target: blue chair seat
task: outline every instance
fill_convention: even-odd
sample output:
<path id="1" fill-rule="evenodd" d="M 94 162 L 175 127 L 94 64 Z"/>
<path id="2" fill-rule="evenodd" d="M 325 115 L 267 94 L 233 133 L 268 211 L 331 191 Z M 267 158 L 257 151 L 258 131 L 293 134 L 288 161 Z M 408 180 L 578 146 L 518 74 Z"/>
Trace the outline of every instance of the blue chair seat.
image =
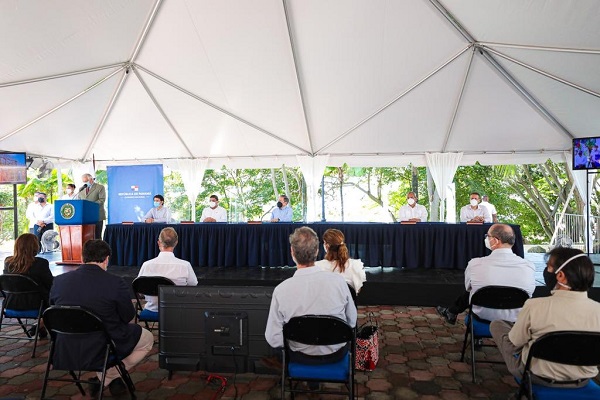
<path id="1" fill-rule="evenodd" d="M 144 321 L 160 322 L 159 321 L 159 313 L 145 309 L 139 314 L 139 320 Z"/>
<path id="2" fill-rule="evenodd" d="M 9 318 L 26 318 L 37 319 L 40 311 L 38 309 L 30 310 L 15 310 L 5 309 L 5 316 Z"/>
<path id="3" fill-rule="evenodd" d="M 318 365 L 310 365 L 291 362 L 288 365 L 288 373 L 289 377 L 300 380 L 305 379 L 310 379 L 332 381 L 348 381 L 349 370 L 348 366 L 350 361 L 349 359 L 350 355 L 347 351 L 345 355 L 340 361 L 333 363 Z"/>
<path id="4" fill-rule="evenodd" d="M 474 336 L 477 337 L 487 337 L 487 338 L 491 337 L 490 326 L 489 322 L 485 322 L 476 318 L 473 319 L 473 324 Z M 465 319 L 465 324 L 468 325 L 470 319 L 470 315 L 466 315 L 468 316 Z"/>

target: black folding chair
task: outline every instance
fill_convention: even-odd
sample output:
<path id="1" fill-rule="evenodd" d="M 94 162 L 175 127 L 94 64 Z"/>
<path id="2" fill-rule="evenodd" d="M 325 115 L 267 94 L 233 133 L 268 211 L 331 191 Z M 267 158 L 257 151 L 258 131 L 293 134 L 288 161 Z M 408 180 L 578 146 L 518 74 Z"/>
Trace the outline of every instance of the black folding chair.
<path id="1" fill-rule="evenodd" d="M 306 315 L 292 318 L 283 328 L 284 345 L 283 354 L 283 366 L 281 378 L 281 398 L 285 399 L 286 385 L 286 378 L 289 383 L 289 391 L 293 399 L 295 393 L 332 394 L 342 394 L 347 395 L 349 399 L 354 399 L 355 334 L 355 328 L 351 327 L 343 320 L 336 317 L 324 315 Z M 292 341 L 313 346 L 323 346 L 339 344 L 344 344 L 343 356 L 340 361 L 323 362 L 325 356 L 311 356 L 303 355 L 301 362 L 294 358 L 288 342 Z M 299 384 L 304 381 L 309 382 L 333 382 L 345 384 L 346 390 L 313 390 L 300 388 Z"/>
<path id="2" fill-rule="evenodd" d="M 43 319 L 51 337 L 51 344 L 44 379 L 41 398 L 45 397 L 48 381 L 59 381 L 74 382 L 83 396 L 87 394 L 80 383 L 84 383 L 100 385 L 99 389 L 100 399 L 102 399 L 106 372 L 108 368 L 116 367 L 127 387 L 132 399 L 136 398 L 134 385 L 121 359 L 118 355 L 114 344 L 100 318 L 90 311 L 78 306 L 50 306 L 43 314 Z M 82 379 L 82 373 L 88 371 L 101 372 L 101 380 Z M 63 374 L 56 378 L 50 378 L 50 369 L 54 371 L 68 371 L 72 379 L 65 378 Z"/>
<path id="3" fill-rule="evenodd" d="M 475 383 L 476 379 L 475 341 L 479 339 L 490 338 L 492 337 L 489 329 L 490 321 L 479 318 L 473 311 L 473 306 L 478 306 L 493 309 L 514 309 L 521 308 L 529 296 L 524 290 L 515 287 L 499 286 L 486 286 L 476 291 L 471 297 L 468 314 L 465 320 L 467 326 L 465 334 L 461 356 L 461 362 L 463 362 L 468 341 L 470 337 L 471 351 L 472 383 Z M 490 361 L 482 360 L 481 363 L 503 363 L 500 361 Z M 488 346 L 496 347 L 494 345 L 483 345 Z"/>
<path id="4" fill-rule="evenodd" d="M 20 326 L 25 335 L 21 336 L 2 334 L 0 336 L 2 338 L 33 341 L 34 343 L 32 354 L 32 358 L 35 357 L 41 318 L 44 307 L 44 295 L 42 290 L 38 284 L 31 278 L 27 276 L 18 274 L 5 274 L 0 276 L 0 290 L 4 298 L 0 313 L 0 333 L 3 327 L 12 326 Z M 10 322 L 6 322 L 5 319 L 16 319 L 18 323 Z M 33 328 L 33 334 L 30 333 L 28 328 Z"/>
<path id="5" fill-rule="evenodd" d="M 600 332 L 574 331 L 556 331 L 544 335 L 536 340 L 530 348 L 519 388 L 518 400 L 524 395 L 529 399 L 600 399 L 600 386 L 590 378 L 587 385 L 579 388 L 569 387 L 560 387 L 561 383 L 566 384 L 574 382 L 566 382 L 554 381 L 552 387 L 540 385 L 533 383 L 534 377 L 531 371 L 532 358 L 535 358 L 556 363 L 578 366 L 600 366 Z"/>
<path id="6" fill-rule="evenodd" d="M 144 309 L 139 295 L 158 296 L 159 292 L 159 286 L 171 286 L 175 285 L 173 281 L 165 277 L 159 276 L 142 276 L 136 278 L 132 283 L 132 287 L 135 295 L 136 303 L 136 323 L 140 321 L 144 322 L 146 328 L 151 331 L 154 327 L 155 324 L 159 322 L 159 314 L 160 313 Z M 151 322 L 152 327 L 147 323 Z"/>

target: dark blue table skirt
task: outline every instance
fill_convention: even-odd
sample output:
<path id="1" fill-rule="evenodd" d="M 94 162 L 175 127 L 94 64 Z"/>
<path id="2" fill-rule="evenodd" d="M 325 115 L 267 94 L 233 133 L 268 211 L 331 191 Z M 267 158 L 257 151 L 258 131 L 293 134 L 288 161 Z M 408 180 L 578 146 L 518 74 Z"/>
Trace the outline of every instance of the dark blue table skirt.
<path id="1" fill-rule="evenodd" d="M 158 255 L 157 241 L 160 231 L 167 226 L 172 226 L 179 234 L 179 243 L 175 250 L 175 256 L 189 261 L 193 266 L 210 267 L 232 266 L 236 267 L 279 266 L 290 266 L 294 264 L 290 254 L 289 235 L 298 227 L 307 225 L 314 229 L 320 237 L 328 228 L 336 228 L 344 232 L 351 257 L 361 259 L 366 266 L 464 269 L 471 258 L 490 254 L 484 245 L 484 235 L 489 228 L 489 224 L 477 225 L 434 223 L 422 223 L 411 225 L 372 223 L 312 223 L 308 224 L 292 223 L 252 224 L 199 223 L 195 224 L 137 224 L 129 225 L 113 224 L 106 227 L 104 238 L 112 248 L 111 265 L 128 266 L 140 266 L 145 261 Z M 516 235 L 516 242 L 512 250 L 523 257 L 523 242 L 519 225 L 513 225 Z M 323 249 L 321 245 L 319 259 L 323 256 Z"/>

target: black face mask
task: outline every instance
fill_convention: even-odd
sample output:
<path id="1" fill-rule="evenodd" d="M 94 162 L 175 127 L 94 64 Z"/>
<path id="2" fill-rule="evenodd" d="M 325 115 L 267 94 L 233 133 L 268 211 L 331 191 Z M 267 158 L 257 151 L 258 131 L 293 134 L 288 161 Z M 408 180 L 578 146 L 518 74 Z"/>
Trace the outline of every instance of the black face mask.
<path id="1" fill-rule="evenodd" d="M 550 272 L 548 271 L 548 267 L 546 267 L 543 272 L 544 281 L 547 287 L 551 290 L 553 290 L 557 283 L 557 278 L 555 273 L 554 272 Z"/>
<path id="2" fill-rule="evenodd" d="M 278 201 L 277 203 L 277 207 L 280 208 L 282 208 L 283 204 L 282 202 Z"/>
<path id="3" fill-rule="evenodd" d="M 44 203 L 45 202 L 45 198 L 40 197 L 38 200 L 39 203 Z"/>

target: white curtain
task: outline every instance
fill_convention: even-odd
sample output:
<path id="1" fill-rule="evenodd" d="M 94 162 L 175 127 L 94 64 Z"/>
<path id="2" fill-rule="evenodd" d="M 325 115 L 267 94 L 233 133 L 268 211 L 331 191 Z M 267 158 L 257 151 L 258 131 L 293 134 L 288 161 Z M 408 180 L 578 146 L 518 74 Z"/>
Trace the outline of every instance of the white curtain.
<path id="1" fill-rule="evenodd" d="M 445 211 L 446 209 L 446 198 L 448 185 L 452 183 L 455 174 L 463 154 L 462 152 L 458 153 L 426 153 L 426 162 L 431 174 L 440 197 L 440 218 L 447 218 Z"/>
<path id="2" fill-rule="evenodd" d="M 318 189 L 322 179 L 326 167 L 329 160 L 329 155 L 320 155 L 314 156 L 302 155 L 298 155 L 297 159 L 307 185 L 307 222 L 318 221 Z"/>
<path id="3" fill-rule="evenodd" d="M 564 156 L 566 165 L 573 177 L 575 185 L 584 203 L 584 221 L 586 229 L 584 229 L 585 240 L 588 245 L 587 249 L 591 252 L 593 249 L 593 233 L 591 230 L 590 222 L 588 219 L 588 215 L 589 201 L 588 194 L 592 192 L 592 180 L 588 180 L 588 174 L 586 170 L 573 170 L 572 159 L 572 152 L 564 152 Z"/>
<path id="4" fill-rule="evenodd" d="M 184 159 L 180 160 L 177 160 L 177 166 L 181 174 L 187 196 L 191 204 L 192 216 L 191 220 L 195 221 L 196 217 L 196 200 L 199 193 L 208 162 L 208 159 Z"/>

